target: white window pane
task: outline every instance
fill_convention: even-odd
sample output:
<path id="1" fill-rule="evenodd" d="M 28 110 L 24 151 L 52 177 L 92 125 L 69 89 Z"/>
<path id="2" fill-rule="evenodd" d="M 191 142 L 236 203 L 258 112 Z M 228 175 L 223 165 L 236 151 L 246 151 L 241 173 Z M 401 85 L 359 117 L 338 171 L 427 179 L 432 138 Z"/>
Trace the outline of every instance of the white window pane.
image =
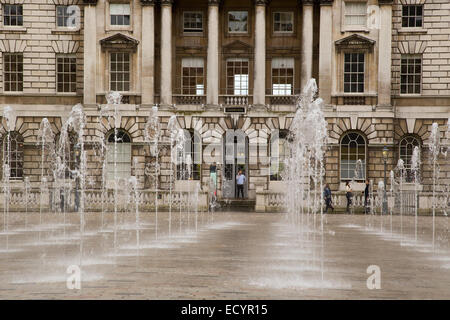
<path id="1" fill-rule="evenodd" d="M 113 15 L 130 15 L 130 5 L 128 4 L 116 4 L 112 3 L 111 5 L 110 3 L 110 14 Z"/>
<path id="2" fill-rule="evenodd" d="M 204 59 L 202 58 L 183 58 L 182 61 L 182 67 L 188 67 L 199 68 L 203 68 L 204 66 Z"/>

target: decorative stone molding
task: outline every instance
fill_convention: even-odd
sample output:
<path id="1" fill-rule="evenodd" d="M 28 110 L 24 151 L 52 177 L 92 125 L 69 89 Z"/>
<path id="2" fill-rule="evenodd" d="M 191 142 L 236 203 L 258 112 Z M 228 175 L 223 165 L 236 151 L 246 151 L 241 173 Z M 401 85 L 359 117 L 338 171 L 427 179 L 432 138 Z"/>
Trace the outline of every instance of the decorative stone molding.
<path id="1" fill-rule="evenodd" d="M 299 5 L 314 5 L 312 4 L 317 3 L 320 1 L 316 0 L 299 0 Z"/>
<path id="2" fill-rule="evenodd" d="M 146 5 L 155 5 L 156 1 L 157 0 L 141 0 L 141 5 L 145 6 Z"/>
<path id="3" fill-rule="evenodd" d="M 52 0 L 55 5 L 76 5 L 80 3 L 80 0 Z"/>
<path id="4" fill-rule="evenodd" d="M 84 4 L 89 5 L 96 5 L 98 1 L 99 0 L 83 0 Z"/>
<path id="5" fill-rule="evenodd" d="M 161 0 L 161 4 L 162 6 L 166 5 L 170 6 L 173 5 L 174 1 L 175 0 Z"/>
<path id="6" fill-rule="evenodd" d="M 400 53 L 403 54 L 423 54 L 427 46 L 427 42 L 425 41 L 400 41 L 402 42 L 398 42 L 398 48 Z"/>
<path id="7" fill-rule="evenodd" d="M 405 5 L 417 5 L 424 4 L 426 0 L 399 0 L 400 4 Z M 379 3 L 389 1 L 387 0 L 379 0 Z"/>
<path id="8" fill-rule="evenodd" d="M 136 50 L 137 46 L 139 43 L 139 41 L 135 39 L 125 35 L 121 33 L 117 33 L 113 35 L 104 39 L 100 40 L 100 44 L 101 44 L 103 50 L 106 49 L 110 48 L 117 49 L 129 49 Z"/>
<path id="9" fill-rule="evenodd" d="M 340 50 L 340 49 L 344 48 L 359 49 L 363 48 L 366 49 L 372 49 L 376 41 L 365 37 L 358 34 L 354 34 L 336 41 L 335 42 L 336 47 Z"/>
<path id="10" fill-rule="evenodd" d="M 26 1 L 22 0 L 4 0 L 0 1 L 1 4 L 22 4 Z"/>
<path id="11" fill-rule="evenodd" d="M 66 40 L 60 40 L 56 41 L 52 41 L 52 47 L 54 52 L 57 53 L 65 53 L 63 54 L 77 53 L 79 48 L 79 43 L 78 41 Z"/>
<path id="12" fill-rule="evenodd" d="M 216 6 L 220 5 L 221 1 L 222 0 L 208 0 L 208 5 L 211 6 Z"/>
<path id="13" fill-rule="evenodd" d="M 0 50 L 1 52 L 18 53 L 22 53 L 25 51 L 27 44 L 25 40 L 0 40 Z"/>

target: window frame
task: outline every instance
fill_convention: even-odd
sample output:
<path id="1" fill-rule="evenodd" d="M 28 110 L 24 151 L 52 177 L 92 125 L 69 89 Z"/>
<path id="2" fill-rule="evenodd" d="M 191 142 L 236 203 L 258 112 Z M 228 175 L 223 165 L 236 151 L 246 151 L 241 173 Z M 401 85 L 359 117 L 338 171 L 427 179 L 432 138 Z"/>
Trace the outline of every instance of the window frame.
<path id="1" fill-rule="evenodd" d="M 3 92 L 7 94 L 22 93 L 24 92 L 24 64 L 23 62 L 24 58 L 24 54 L 21 52 L 4 52 L 3 55 L 2 59 L 3 65 Z M 21 74 L 22 76 L 21 84 L 22 88 L 22 90 L 6 90 L 7 77 L 6 75 L 7 73 L 19 75 Z M 16 62 L 16 64 L 21 64 L 21 71 L 11 72 L 13 71 L 6 71 L 6 61 L 5 61 L 7 56 L 12 56 L 15 55 L 21 57 L 21 62 Z M 19 86 L 21 82 L 15 81 L 16 85 Z M 11 64 L 11 62 L 8 63 Z M 10 83 L 12 83 L 11 80 Z"/>
<path id="2" fill-rule="evenodd" d="M 367 92 L 367 83 L 368 79 L 367 64 L 367 58 L 366 51 L 364 50 L 346 50 L 342 52 L 342 92 L 345 94 L 363 94 Z M 345 66 L 346 62 L 345 61 L 345 56 L 348 54 L 358 54 L 358 55 L 362 54 L 364 59 L 363 65 L 364 69 L 363 74 L 363 91 L 356 91 L 354 92 L 350 91 L 346 92 L 345 89 L 345 74 L 346 76 Z M 357 85 L 358 85 L 359 81 L 356 81 Z M 358 74 L 360 72 L 356 72 L 358 76 Z M 350 82 L 350 86 L 351 84 L 353 82 Z M 349 62 L 352 63 L 352 61 Z"/>
<path id="3" fill-rule="evenodd" d="M 206 94 L 205 81 L 205 74 L 206 70 L 205 65 L 205 59 L 202 57 L 183 57 L 181 60 L 181 93 L 182 95 L 199 96 L 205 96 Z M 202 62 L 202 67 L 198 67 L 186 66 L 183 65 L 183 61 L 189 60 L 187 59 L 192 59 L 201 60 Z M 184 71 L 185 67 L 187 69 L 202 69 L 202 75 L 200 76 L 196 75 L 198 74 L 192 75 L 191 76 L 190 70 L 188 76 L 184 76 Z M 185 86 L 185 78 L 192 79 L 190 78 L 194 78 L 196 79 L 195 83 L 196 83 L 195 87 L 193 88 L 188 85 Z M 201 89 L 203 93 L 199 94 L 198 95 L 198 91 L 197 84 L 197 79 L 202 79 L 202 84 L 203 88 Z M 191 89 L 195 91 L 195 93 L 190 93 Z M 196 73 L 199 70 L 195 70 Z"/>
<path id="4" fill-rule="evenodd" d="M 406 172 L 405 181 L 407 183 L 414 183 L 414 176 L 411 171 L 411 160 L 414 150 L 415 144 L 407 142 L 406 145 L 411 145 L 412 147 L 410 156 L 407 152 L 408 148 L 406 146 L 406 154 L 402 154 L 402 142 L 410 139 L 417 142 L 417 146 L 419 147 L 419 158 L 422 159 L 422 140 L 415 135 L 411 134 L 407 134 L 402 137 L 398 143 L 398 159 L 402 159 L 404 162 L 405 174 Z M 421 172 L 422 162 L 420 160 L 419 169 L 419 173 Z M 418 177 L 420 183 L 420 174 Z"/>
<path id="5" fill-rule="evenodd" d="M 186 181 L 190 180 L 197 181 L 201 181 L 201 176 L 202 146 L 202 138 L 199 132 L 194 129 L 183 129 L 183 132 L 188 135 L 189 135 L 189 139 L 186 139 L 185 144 L 183 150 L 186 154 L 190 154 L 192 163 L 191 166 L 191 176 L 187 176 L 188 171 L 187 167 L 187 163 L 182 160 L 183 156 L 178 150 L 177 153 L 176 176 L 176 181 Z M 184 175 L 180 174 L 183 172 L 184 169 Z"/>
<path id="6" fill-rule="evenodd" d="M 134 14 L 134 9 L 133 2 L 129 0 L 112 0 L 110 1 L 105 1 L 105 31 L 126 31 L 133 32 Z M 130 8 L 130 12 L 129 25 L 113 25 L 111 24 L 110 5 L 112 4 L 128 4 Z"/>
<path id="7" fill-rule="evenodd" d="M 121 93 L 129 93 L 133 91 L 133 80 L 132 82 L 133 76 L 133 54 L 131 51 L 127 50 L 108 50 L 107 53 L 108 61 L 107 68 L 108 77 L 107 81 L 108 81 L 107 85 L 108 91 L 117 91 Z M 112 85 L 111 87 L 112 81 L 112 54 L 128 54 L 129 60 L 129 71 L 128 69 L 129 77 L 129 86 L 128 90 L 124 91 L 118 90 L 113 90 Z"/>
<path id="8" fill-rule="evenodd" d="M 250 13 L 248 9 L 233 9 L 229 8 L 231 9 L 226 10 L 225 15 L 226 13 L 226 26 L 227 34 L 230 35 L 236 35 L 240 36 L 245 35 L 249 35 L 251 31 L 250 32 L 250 27 L 251 23 L 250 22 Z M 231 11 L 232 12 L 245 12 L 247 13 L 246 28 L 248 30 L 244 31 L 230 31 L 230 20 L 229 20 Z"/>
<path id="9" fill-rule="evenodd" d="M 10 164 L 15 162 L 15 166 L 10 166 L 9 181 L 18 181 L 23 180 L 24 176 L 24 138 L 19 132 L 15 131 L 8 131 L 2 141 L 2 164 L 8 163 Z M 5 160 L 5 156 L 7 145 L 7 139 L 13 134 L 17 150 L 16 148 L 14 152 L 12 148 L 13 139 L 10 140 L 9 151 L 12 155 L 13 151 L 16 155 L 15 161 L 11 159 Z M 16 175 L 14 176 L 10 173 L 14 170 L 16 170 Z M 17 176 L 17 170 L 21 170 L 21 174 Z M 5 176 L 4 172 L 2 172 L 2 181 Z M 22 155 L 18 159 L 17 155 Z M 17 164 L 22 164 L 20 165 Z"/>
<path id="10" fill-rule="evenodd" d="M 368 20 L 368 1 L 366 0 L 344 0 L 342 1 L 341 10 L 341 32 L 369 32 L 369 30 L 367 26 Z M 346 17 L 349 16 L 346 12 L 346 3 L 364 3 L 366 4 L 365 21 L 366 21 L 364 25 L 355 25 L 347 24 L 346 21 Z"/>
<path id="11" fill-rule="evenodd" d="M 286 11 L 278 10 L 272 12 L 272 30 L 273 34 L 278 35 L 287 34 L 291 35 L 294 34 L 295 28 L 295 16 L 293 11 Z M 275 17 L 276 14 L 290 14 L 291 16 L 292 31 L 277 31 L 275 30 L 275 26 L 276 22 Z"/>
<path id="12" fill-rule="evenodd" d="M 192 35 L 203 35 L 203 34 L 205 30 L 205 16 L 203 11 L 185 10 L 187 11 L 182 11 L 182 24 L 181 22 L 182 28 L 182 34 L 187 36 Z M 201 30 L 193 31 L 185 31 L 185 14 L 199 14 L 201 15 L 202 25 Z"/>
<path id="13" fill-rule="evenodd" d="M 249 96 L 250 94 L 250 59 L 246 58 L 229 58 L 225 60 L 226 76 L 225 81 L 226 79 L 226 95 L 239 96 Z M 241 75 L 246 75 L 242 73 L 233 73 L 233 87 L 228 87 L 228 77 L 229 79 L 228 70 L 228 63 L 231 62 L 238 62 L 238 61 L 247 63 L 247 84 L 246 88 L 244 87 L 235 88 L 236 80 L 234 76 L 238 74 Z M 233 66 L 233 70 L 236 70 L 236 66 Z M 243 69 L 242 64 L 240 67 L 241 71 Z M 244 93 L 243 95 L 242 91 L 246 91 L 245 95 Z M 236 94 L 237 91 L 242 93 Z M 241 81 L 239 81 L 239 83 L 244 83 Z"/>
<path id="14" fill-rule="evenodd" d="M 403 96 L 419 96 L 422 94 L 423 86 L 423 58 L 422 54 L 402 54 L 400 58 L 400 63 L 399 82 L 399 94 Z M 409 74 L 407 69 L 407 71 L 405 75 L 402 71 L 402 66 L 403 66 L 402 62 L 404 59 L 409 60 L 413 60 L 420 59 L 420 75 L 419 90 L 418 94 L 417 92 L 408 92 L 409 83 L 407 80 L 406 84 L 403 84 L 402 80 L 402 76 L 406 76 L 406 80 L 410 74 Z M 405 85 L 406 87 L 406 92 L 402 94 L 402 86 Z M 414 79 L 412 86 L 414 87 L 414 91 L 417 84 Z M 417 75 L 415 72 L 411 75 L 415 78 Z M 407 61 L 406 68 L 408 69 L 409 64 Z M 415 60 L 413 66 L 415 67 L 416 65 Z"/>
<path id="15" fill-rule="evenodd" d="M 423 3 L 421 4 L 415 3 L 417 4 L 402 4 L 401 7 L 401 28 L 404 29 L 420 29 L 424 28 L 424 8 L 425 10 Z M 419 17 L 417 14 L 417 8 L 421 6 L 422 13 L 420 17 L 421 17 L 421 25 L 419 26 L 416 25 L 417 23 L 417 17 Z M 416 7 L 415 11 L 416 15 L 412 16 L 409 15 L 409 8 L 411 8 L 412 7 Z M 414 26 L 409 26 L 409 19 L 412 19 L 410 18 L 414 18 L 415 25 Z M 404 17 L 403 11 L 405 7 L 408 7 L 408 15 Z M 408 25 L 406 26 L 403 25 L 404 19 L 408 20 Z"/>
<path id="16" fill-rule="evenodd" d="M 295 70 L 295 58 L 293 57 L 273 57 L 271 63 L 271 70 L 270 74 L 271 86 L 271 95 L 278 96 L 290 96 L 294 95 L 295 81 L 295 75 L 296 77 Z M 292 68 L 285 68 L 285 70 L 292 69 L 292 82 L 291 93 L 289 94 L 274 94 L 274 80 L 273 71 L 274 69 L 273 65 L 273 61 L 277 59 L 288 59 L 292 60 L 293 64 Z M 287 79 L 289 76 L 286 75 L 285 78 Z M 274 68 L 276 69 L 282 69 L 280 68 Z M 282 76 L 277 76 L 280 77 Z"/>
<path id="17" fill-rule="evenodd" d="M 3 3 L 2 6 L 2 26 L 6 28 L 12 28 L 10 29 L 20 28 L 24 28 L 24 19 L 23 8 L 23 4 L 17 4 Z M 19 8 L 20 6 L 22 13 L 21 15 L 15 15 L 16 19 L 18 18 L 16 17 L 22 17 L 21 22 L 22 20 L 22 23 L 13 25 L 11 24 L 7 24 L 5 23 L 6 17 L 5 13 L 6 11 L 6 7 L 9 6 L 14 6 Z"/>
<path id="18" fill-rule="evenodd" d="M 341 136 L 339 140 L 339 177 L 340 181 L 345 181 L 352 180 L 355 178 L 353 177 L 349 177 L 343 178 L 342 171 L 342 165 L 343 167 L 342 160 L 343 155 L 342 152 L 342 142 L 346 136 L 350 135 L 351 134 L 356 134 L 361 137 L 364 141 L 364 154 L 363 169 L 364 177 L 358 177 L 360 178 L 353 180 L 356 181 L 364 181 L 367 177 L 368 152 L 368 143 L 367 139 L 362 133 L 355 131 L 345 131 Z M 356 141 L 357 139 L 353 140 L 350 140 L 348 144 L 349 146 L 351 141 Z M 347 153 L 347 159 L 351 154 L 352 153 Z M 357 165 L 356 164 L 359 159 L 358 158 L 355 162 L 355 166 Z M 349 165 L 348 163 L 347 166 L 347 170 L 348 172 Z M 357 153 L 357 159 L 359 154 L 360 153 Z M 357 147 L 359 146 L 358 144 Z"/>
<path id="19" fill-rule="evenodd" d="M 76 54 L 56 54 L 56 68 L 55 72 L 56 92 L 58 94 L 76 94 L 78 89 L 77 84 L 77 74 L 78 76 L 77 67 L 78 67 L 77 62 L 77 58 Z M 74 81 L 75 90 L 73 91 L 59 91 L 59 87 L 58 74 L 59 76 L 58 68 L 59 64 L 58 61 L 60 58 L 75 59 L 75 83 Z M 69 76 L 73 74 L 70 70 L 69 72 Z M 69 86 L 71 87 L 72 82 L 69 82 Z M 63 80 L 63 87 L 65 83 Z M 64 71 L 63 74 L 64 76 Z"/>
<path id="20" fill-rule="evenodd" d="M 289 135 L 290 133 L 288 129 L 278 129 L 278 152 L 280 149 L 280 140 L 283 140 L 284 149 L 284 153 L 282 156 L 279 152 L 277 156 L 272 155 L 273 150 L 272 148 L 274 141 L 273 134 L 270 135 L 269 142 L 270 140 L 269 149 L 269 157 L 270 161 L 269 166 L 269 181 L 273 182 L 274 181 L 283 181 L 281 174 L 284 170 L 285 165 L 284 161 L 291 157 L 289 146 Z M 274 175 L 272 170 L 273 168 L 273 161 L 277 159 L 278 169 Z"/>
<path id="21" fill-rule="evenodd" d="M 133 158 L 132 149 L 132 138 L 130 134 L 126 130 L 120 128 L 112 129 L 106 136 L 105 142 L 107 146 L 107 150 L 105 155 L 106 159 L 106 181 L 113 181 L 117 179 L 127 179 L 127 180 L 131 177 L 132 169 Z M 127 145 L 129 149 L 129 161 L 116 161 L 116 165 L 120 163 L 126 164 L 129 166 L 129 170 L 120 172 L 128 172 L 126 177 L 119 176 L 121 177 L 114 176 L 113 178 L 110 178 L 110 174 L 118 173 L 120 171 L 115 171 L 113 166 L 111 171 L 110 165 L 114 166 L 115 145 L 115 141 L 109 141 L 111 137 L 115 136 L 115 130 L 117 130 L 117 137 L 122 134 L 122 138 L 117 138 L 117 145 Z M 118 140 L 123 138 L 125 135 L 129 141 Z M 113 159 L 111 162 L 108 157 L 112 157 Z M 119 151 L 118 154 L 126 154 Z"/>

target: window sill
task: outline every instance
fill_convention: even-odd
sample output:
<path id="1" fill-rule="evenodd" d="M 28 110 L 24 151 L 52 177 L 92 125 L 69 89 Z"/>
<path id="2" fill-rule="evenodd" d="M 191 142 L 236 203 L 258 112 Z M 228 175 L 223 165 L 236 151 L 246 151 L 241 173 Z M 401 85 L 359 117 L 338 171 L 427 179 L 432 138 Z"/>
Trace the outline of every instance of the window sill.
<path id="1" fill-rule="evenodd" d="M 23 96 L 24 94 L 24 92 L 23 91 L 17 92 L 3 91 L 2 94 L 6 96 Z"/>
<path id="2" fill-rule="evenodd" d="M 185 37 L 205 37 L 204 32 L 184 32 L 183 30 L 182 35 Z"/>
<path id="3" fill-rule="evenodd" d="M 133 28 L 130 26 L 113 26 L 109 25 L 105 30 L 107 32 L 113 32 L 126 31 L 130 33 L 133 33 Z"/>
<path id="4" fill-rule="evenodd" d="M 357 32 L 368 33 L 370 32 L 368 28 L 364 26 L 343 26 L 341 32 L 341 33 L 350 32 Z"/>
<path id="5" fill-rule="evenodd" d="M 78 33 L 80 32 L 80 28 L 79 27 L 75 28 L 65 27 L 58 27 L 56 28 L 51 30 L 51 33 L 54 34 L 61 34 L 74 33 Z"/>
<path id="6" fill-rule="evenodd" d="M 421 28 L 411 27 L 413 28 L 402 28 L 398 29 L 398 33 L 414 33 L 425 34 L 429 31 L 427 29 Z"/>
<path id="7" fill-rule="evenodd" d="M 1 26 L 0 28 L 0 32 L 4 32 L 19 33 L 27 33 L 27 28 L 23 27 L 7 26 Z"/>
<path id="8" fill-rule="evenodd" d="M 400 94 L 397 96 L 402 97 L 409 98 L 409 97 L 413 98 L 416 97 L 420 97 L 423 95 L 421 94 Z"/>

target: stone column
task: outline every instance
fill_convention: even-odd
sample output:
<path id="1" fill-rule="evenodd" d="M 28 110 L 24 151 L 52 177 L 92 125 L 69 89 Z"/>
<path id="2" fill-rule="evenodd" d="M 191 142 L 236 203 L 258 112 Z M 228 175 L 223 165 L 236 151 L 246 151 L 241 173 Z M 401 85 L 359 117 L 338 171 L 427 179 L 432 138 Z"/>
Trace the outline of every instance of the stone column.
<path id="1" fill-rule="evenodd" d="M 161 0 L 161 91 L 161 105 L 172 105 L 172 8 L 173 0 Z"/>
<path id="2" fill-rule="evenodd" d="M 314 0 L 302 0 L 303 6 L 302 29 L 302 51 L 301 57 L 302 61 L 301 68 L 301 88 L 302 90 L 312 76 L 313 52 L 313 6 Z"/>
<path id="3" fill-rule="evenodd" d="M 84 34 L 83 38 L 84 44 L 84 51 L 83 55 L 84 61 L 84 78 L 83 99 L 83 103 L 86 107 L 96 105 L 96 75 L 97 41 L 96 34 L 97 36 L 96 23 L 97 18 L 96 15 L 96 8 L 97 0 L 84 0 Z"/>
<path id="4" fill-rule="evenodd" d="M 265 26 L 267 0 L 257 0 L 255 9 L 256 13 L 255 22 L 255 43 L 254 70 L 253 105 L 258 106 L 265 106 L 265 84 L 266 70 L 265 66 L 266 62 L 266 24 Z"/>
<path id="5" fill-rule="evenodd" d="M 333 43 L 332 38 L 332 29 L 333 23 L 332 8 L 333 0 L 320 0 L 320 22 L 319 61 L 319 81 L 318 85 L 319 89 L 319 96 L 323 99 L 325 104 L 330 104 L 331 102 L 332 72 L 331 68 L 332 60 L 332 47 Z"/>
<path id="6" fill-rule="evenodd" d="M 208 105 L 218 105 L 219 89 L 219 64 L 218 49 L 219 27 L 219 6 L 220 0 L 208 0 L 208 40 L 207 63 L 207 101 L 206 99 Z"/>
<path id="7" fill-rule="evenodd" d="M 378 51 L 378 106 L 391 106 L 391 59 L 392 47 L 391 49 L 392 41 L 392 0 L 379 0 L 380 14 L 379 46 Z"/>
<path id="8" fill-rule="evenodd" d="M 141 73 L 142 103 L 143 106 L 150 106 L 154 104 L 154 66 L 155 62 L 154 57 L 154 42 L 155 38 L 154 21 L 154 10 L 155 0 L 141 0 L 142 10 L 142 36 L 141 34 L 142 42 L 142 69 Z"/>

